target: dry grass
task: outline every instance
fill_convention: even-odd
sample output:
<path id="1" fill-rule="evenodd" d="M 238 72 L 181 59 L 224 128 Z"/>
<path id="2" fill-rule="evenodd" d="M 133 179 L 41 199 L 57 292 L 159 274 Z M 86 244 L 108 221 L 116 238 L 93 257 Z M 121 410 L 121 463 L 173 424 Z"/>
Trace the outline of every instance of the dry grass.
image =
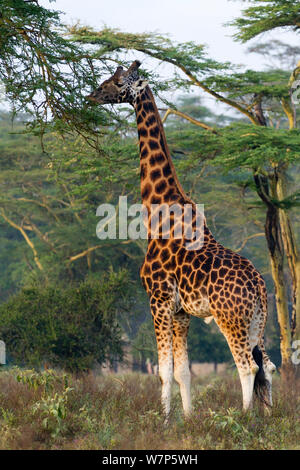
<path id="1" fill-rule="evenodd" d="M 274 408 L 271 416 L 265 416 L 257 402 L 253 412 L 246 414 L 241 413 L 241 392 L 238 378 L 233 374 L 207 377 L 201 380 L 196 378 L 193 383 L 193 396 L 194 412 L 188 420 L 183 419 L 178 387 L 174 385 L 170 423 L 165 427 L 160 405 L 160 383 L 157 377 L 134 374 L 101 377 L 91 374 L 78 377 L 58 372 L 50 371 L 39 373 L 17 369 L 0 372 L 0 424 L 1 428 L 0 449 L 161 449 L 299 449 L 300 435 L 299 413 L 300 403 L 300 382 L 295 380 L 283 383 L 277 375 L 274 386 Z"/>

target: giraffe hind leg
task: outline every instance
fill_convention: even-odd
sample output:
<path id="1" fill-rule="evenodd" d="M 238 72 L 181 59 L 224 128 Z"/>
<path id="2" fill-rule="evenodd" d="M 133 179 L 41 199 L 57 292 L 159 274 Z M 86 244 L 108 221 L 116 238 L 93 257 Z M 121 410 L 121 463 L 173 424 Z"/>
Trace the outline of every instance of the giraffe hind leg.
<path id="1" fill-rule="evenodd" d="M 234 360 L 237 367 L 242 388 L 243 406 L 244 412 L 252 408 L 255 377 L 259 369 L 259 367 L 253 358 L 250 337 L 250 324 L 245 322 L 240 322 L 238 327 L 233 328 L 225 323 L 222 322 L 218 316 L 215 316 L 216 322 L 226 339 Z M 236 341 L 237 334 L 241 337 L 240 341 Z"/>
<path id="2" fill-rule="evenodd" d="M 246 345 L 245 349 L 241 350 L 235 348 L 228 342 L 230 348 L 236 365 L 238 370 L 240 380 L 242 389 L 243 405 L 243 410 L 247 411 L 252 408 L 253 402 L 253 396 L 255 379 L 259 366 L 255 362 L 252 356 L 250 346 Z"/>

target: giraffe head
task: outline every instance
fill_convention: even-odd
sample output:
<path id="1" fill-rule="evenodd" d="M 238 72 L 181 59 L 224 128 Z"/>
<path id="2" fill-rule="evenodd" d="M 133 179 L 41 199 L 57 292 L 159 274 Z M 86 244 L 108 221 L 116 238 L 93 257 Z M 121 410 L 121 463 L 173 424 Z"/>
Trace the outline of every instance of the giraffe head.
<path id="1" fill-rule="evenodd" d="M 113 75 L 102 83 L 98 88 L 86 97 L 91 101 L 101 104 L 127 103 L 134 104 L 137 96 L 141 93 L 148 83 L 147 81 L 139 77 L 138 70 L 141 64 L 140 62 L 136 60 L 131 65 L 128 70 L 123 70 L 123 67 L 119 66 Z"/>

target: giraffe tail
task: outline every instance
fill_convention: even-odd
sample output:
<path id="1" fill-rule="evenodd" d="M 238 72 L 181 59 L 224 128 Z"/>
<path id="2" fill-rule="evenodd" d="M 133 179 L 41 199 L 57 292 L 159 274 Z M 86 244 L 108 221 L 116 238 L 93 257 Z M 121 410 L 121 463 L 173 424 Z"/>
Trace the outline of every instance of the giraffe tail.
<path id="1" fill-rule="evenodd" d="M 256 374 L 254 384 L 254 390 L 259 399 L 268 407 L 271 407 L 271 404 L 269 400 L 269 395 L 270 383 L 266 378 L 263 366 L 262 352 L 260 350 L 257 345 L 253 348 L 252 354 L 254 359 L 259 368 Z"/>

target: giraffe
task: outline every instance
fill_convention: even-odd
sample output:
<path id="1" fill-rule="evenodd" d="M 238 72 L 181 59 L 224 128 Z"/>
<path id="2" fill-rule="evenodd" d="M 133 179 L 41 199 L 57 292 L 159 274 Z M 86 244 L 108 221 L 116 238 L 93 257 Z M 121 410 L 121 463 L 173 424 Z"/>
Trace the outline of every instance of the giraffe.
<path id="1" fill-rule="evenodd" d="M 195 204 L 184 191 L 178 179 L 167 144 L 162 122 L 152 93 L 147 81 L 140 76 L 138 70 L 141 64 L 136 59 L 127 70 L 119 66 L 114 74 L 86 98 L 92 102 L 100 104 L 130 103 L 135 109 L 140 151 L 140 167 L 141 195 L 143 204 L 148 210 L 148 246 L 146 255 L 140 271 L 140 276 L 149 298 L 151 312 L 153 319 L 158 351 L 159 375 L 161 382 L 161 399 L 164 412 L 168 418 L 170 411 L 171 388 L 173 376 L 179 385 L 184 413 L 187 417 L 191 411 L 190 373 L 187 348 L 187 338 L 191 314 L 206 320 L 214 319 L 226 339 L 239 373 L 243 399 L 243 409 L 246 411 L 252 407 L 254 390 L 267 408 L 272 407 L 272 374 L 275 370 L 275 366 L 269 359 L 264 347 L 264 331 L 267 318 L 267 294 L 264 279 L 249 260 L 224 247 L 215 240 L 207 225 L 204 217 L 202 234 L 203 240 L 200 248 L 187 249 L 185 237 L 175 238 L 176 214 L 172 218 L 173 225 L 168 237 L 164 237 L 162 231 L 162 221 L 159 222 L 159 236 L 151 238 L 149 233 L 150 221 L 149 210 L 158 205 L 178 205 L 183 208 L 187 204 L 191 204 L 193 208 L 191 226 L 195 227 Z"/>

